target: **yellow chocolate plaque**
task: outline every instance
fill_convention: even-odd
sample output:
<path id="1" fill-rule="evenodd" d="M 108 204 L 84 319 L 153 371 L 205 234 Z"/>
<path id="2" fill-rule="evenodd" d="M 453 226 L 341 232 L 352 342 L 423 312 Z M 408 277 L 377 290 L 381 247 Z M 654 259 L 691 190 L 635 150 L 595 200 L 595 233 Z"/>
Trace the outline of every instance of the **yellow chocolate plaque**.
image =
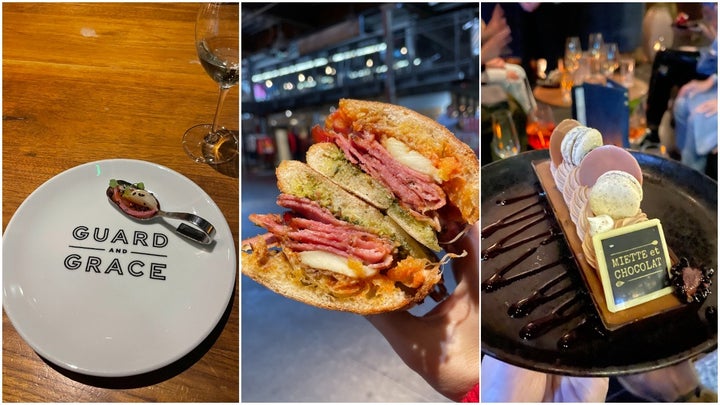
<path id="1" fill-rule="evenodd" d="M 671 263 L 661 224 L 658 218 L 593 235 L 593 242 L 597 258 L 598 270 L 602 283 L 607 305 L 609 311 L 614 313 L 649 301 L 671 293 L 673 288 L 669 286 L 669 280 Z"/>

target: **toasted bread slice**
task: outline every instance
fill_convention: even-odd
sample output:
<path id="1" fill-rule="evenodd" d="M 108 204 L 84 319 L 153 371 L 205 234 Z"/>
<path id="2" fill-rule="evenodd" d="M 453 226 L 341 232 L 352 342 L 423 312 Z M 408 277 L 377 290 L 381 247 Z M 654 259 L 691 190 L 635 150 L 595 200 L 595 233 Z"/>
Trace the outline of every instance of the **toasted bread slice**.
<path id="1" fill-rule="evenodd" d="M 368 131 L 374 134 L 395 138 L 434 162 L 449 177 L 441 185 L 448 198 L 459 210 L 467 223 L 472 224 L 479 220 L 479 162 L 471 148 L 457 138 L 446 128 L 430 118 L 409 109 L 400 106 L 370 101 L 347 99 L 340 99 L 338 110 L 340 114 L 331 115 L 326 122 L 326 127 L 331 128 L 341 127 L 350 128 L 354 131 Z M 339 119 L 343 122 L 333 121 Z"/>
<path id="2" fill-rule="evenodd" d="M 379 209 L 385 210 L 387 215 L 392 219 L 411 236 L 425 246 L 438 253 L 441 249 L 435 231 L 428 223 L 417 220 L 407 209 L 399 205 L 390 190 L 383 184 L 364 172 L 357 166 L 348 161 L 340 148 L 333 143 L 326 142 L 312 145 L 306 155 L 306 161 L 309 166 L 322 174 L 347 191 L 359 197 Z"/>
<path id="3" fill-rule="evenodd" d="M 441 279 L 438 263 L 422 270 L 425 281 L 418 289 L 403 288 L 397 283 L 385 277 L 379 276 L 353 283 L 345 280 L 349 285 L 345 287 L 335 287 L 344 277 L 328 271 L 309 269 L 297 260 L 292 252 L 265 249 L 261 246 L 254 246 L 253 250 L 249 251 L 244 249 L 241 254 L 241 266 L 243 274 L 275 292 L 291 299 L 324 309 L 351 312 L 364 315 L 368 315 L 406 309 L 423 300 Z"/>
<path id="4" fill-rule="evenodd" d="M 395 199 L 391 191 L 383 184 L 347 160 L 344 153 L 336 144 L 329 142 L 320 142 L 312 145 L 306 153 L 306 162 L 312 168 L 327 177 L 340 186 L 381 210 L 386 210 L 391 206 Z"/>

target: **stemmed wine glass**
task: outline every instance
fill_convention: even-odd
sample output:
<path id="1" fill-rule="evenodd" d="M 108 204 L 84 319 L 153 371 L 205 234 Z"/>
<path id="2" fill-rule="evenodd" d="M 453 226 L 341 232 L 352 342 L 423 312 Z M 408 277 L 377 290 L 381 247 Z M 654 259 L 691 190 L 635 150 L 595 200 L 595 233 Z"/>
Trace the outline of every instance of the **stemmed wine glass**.
<path id="1" fill-rule="evenodd" d="M 566 40 L 564 56 L 564 67 L 572 77 L 577 69 L 578 69 L 581 57 L 582 57 L 582 50 L 579 37 L 568 37 Z"/>
<path id="2" fill-rule="evenodd" d="M 591 70 L 592 74 L 600 73 L 600 67 L 602 50 L 604 43 L 602 33 L 597 32 L 589 34 L 588 45 L 588 50 L 591 56 Z"/>
<path id="3" fill-rule="evenodd" d="M 603 48 L 603 52 L 601 58 L 603 60 L 602 67 L 603 74 L 607 77 L 612 76 L 619 66 L 619 52 L 617 43 L 605 43 Z"/>
<path id="4" fill-rule="evenodd" d="M 238 152 L 237 132 L 220 126 L 220 117 L 223 104 L 230 89 L 239 83 L 239 3 L 210 3 L 202 6 L 197 16 L 195 28 L 195 43 L 198 56 L 202 66 L 210 77 L 219 84 L 219 95 L 214 119 L 212 124 L 199 124 L 188 129 L 183 136 L 183 146 L 186 153 L 198 163 L 219 164 L 229 162 L 237 156 Z"/>
<path id="5" fill-rule="evenodd" d="M 502 159 L 513 156 L 518 155 L 521 147 L 519 140 L 517 131 L 511 114 L 509 110 L 499 110 L 492 113 L 491 117 L 492 121 L 493 135 L 493 139 L 491 143 L 495 154 Z"/>

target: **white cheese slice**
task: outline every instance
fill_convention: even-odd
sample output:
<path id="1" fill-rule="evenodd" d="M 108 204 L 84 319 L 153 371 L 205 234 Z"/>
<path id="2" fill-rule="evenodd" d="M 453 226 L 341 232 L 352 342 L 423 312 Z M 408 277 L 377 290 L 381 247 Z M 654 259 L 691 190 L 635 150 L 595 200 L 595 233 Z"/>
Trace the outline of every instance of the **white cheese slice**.
<path id="1" fill-rule="evenodd" d="M 150 192 L 143 190 L 133 189 L 128 192 L 127 189 L 122 195 L 122 197 L 127 199 L 135 204 L 146 207 L 152 210 L 158 209 L 158 204 L 157 199 L 152 196 Z"/>
<path id="2" fill-rule="evenodd" d="M 437 184 L 442 182 L 437 169 L 433 164 L 431 160 L 416 151 L 411 149 L 401 141 L 387 136 L 382 143 L 383 145 L 393 158 L 402 164 L 424 174 L 430 175 Z"/>
<path id="3" fill-rule="evenodd" d="M 358 262 L 351 267 L 347 258 L 331 253 L 323 251 L 305 251 L 297 253 L 301 262 L 310 267 L 317 269 L 326 270 L 345 275 L 354 278 L 360 278 L 369 277 L 375 275 L 378 271 L 369 267 L 365 266 Z"/>

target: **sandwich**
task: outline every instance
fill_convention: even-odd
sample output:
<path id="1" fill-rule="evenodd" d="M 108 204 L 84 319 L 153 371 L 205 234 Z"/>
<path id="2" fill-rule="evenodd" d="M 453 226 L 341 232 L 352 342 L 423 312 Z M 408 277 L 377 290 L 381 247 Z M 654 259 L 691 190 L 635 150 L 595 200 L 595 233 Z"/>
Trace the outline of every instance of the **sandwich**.
<path id="1" fill-rule="evenodd" d="M 329 139 L 333 142 L 317 144 L 308 151 L 307 161 L 310 166 L 334 180 L 343 187 L 389 215 L 407 232 L 425 246 L 436 252 L 441 251 L 441 245 L 452 242 L 466 227 L 479 219 L 479 164 L 474 152 L 443 126 L 431 119 L 411 110 L 398 106 L 376 102 L 342 99 L 337 110 L 326 119 L 325 128 L 313 127 L 314 136 Z"/>
<path id="2" fill-rule="evenodd" d="M 478 161 L 472 150 L 436 122 L 405 108 L 381 103 L 341 99 L 339 108 L 327 118 L 325 127 L 312 129 L 330 141 L 312 145 L 306 156 L 307 164 L 297 161 L 282 161 L 276 170 L 278 188 L 281 193 L 276 203 L 287 210 L 281 214 L 252 214 L 249 219 L 269 232 L 242 242 L 242 270 L 244 274 L 281 295 L 318 307 L 364 314 L 374 314 L 409 308 L 441 288 L 441 266 L 453 255 L 447 254 L 440 260 L 436 254 L 442 250 L 442 244 L 460 236 L 466 225 L 475 223 L 479 219 Z M 387 178 L 387 171 L 400 175 L 402 181 Z"/>

